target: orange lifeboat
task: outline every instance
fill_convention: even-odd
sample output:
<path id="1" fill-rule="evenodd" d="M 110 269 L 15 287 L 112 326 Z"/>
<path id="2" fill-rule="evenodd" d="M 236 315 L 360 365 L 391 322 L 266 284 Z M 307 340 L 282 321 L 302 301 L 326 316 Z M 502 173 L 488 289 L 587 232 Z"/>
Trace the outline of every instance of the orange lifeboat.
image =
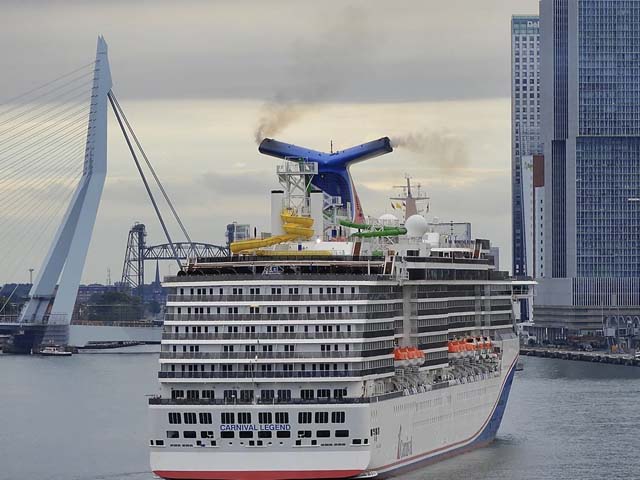
<path id="1" fill-rule="evenodd" d="M 457 339 L 453 339 L 455 340 L 450 340 L 448 343 L 448 351 L 453 357 L 457 358 L 463 355 L 463 351 L 464 345 L 462 341 Z"/>
<path id="2" fill-rule="evenodd" d="M 467 354 L 468 355 L 472 355 L 474 354 L 476 350 L 476 346 L 475 341 L 473 338 L 466 338 L 465 340 L 464 349 Z"/>
<path id="3" fill-rule="evenodd" d="M 408 355 L 409 363 L 414 366 L 417 366 L 422 364 L 424 360 L 424 353 L 416 347 L 409 347 L 408 350 Z M 421 357 L 422 354 L 422 359 Z"/>
<path id="4" fill-rule="evenodd" d="M 407 351 L 405 348 L 396 348 L 394 351 L 394 362 L 396 366 L 405 367 L 409 365 L 409 359 Z"/>

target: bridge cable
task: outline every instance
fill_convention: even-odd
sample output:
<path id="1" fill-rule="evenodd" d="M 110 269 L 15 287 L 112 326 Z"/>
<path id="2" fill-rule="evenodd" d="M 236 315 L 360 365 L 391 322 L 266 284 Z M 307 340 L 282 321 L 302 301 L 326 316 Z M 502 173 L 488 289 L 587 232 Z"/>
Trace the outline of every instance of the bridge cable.
<path id="1" fill-rule="evenodd" d="M 24 93 L 4 101 L 0 106 L 9 105 L 17 100 L 28 96 L 29 94 L 53 84 L 60 80 L 69 76 L 83 69 L 93 65 L 96 62 L 92 62 L 67 74 L 50 81 Z M 80 76 L 30 99 L 30 101 L 46 97 L 52 93 L 61 89 L 86 76 L 92 75 L 93 71 L 90 70 Z M 0 112 L 0 116 L 5 115 L 10 112 L 21 108 L 22 104 L 17 104 Z"/>
<path id="2" fill-rule="evenodd" d="M 148 183 L 129 137 L 121 116 L 121 112 L 115 102 L 112 92 L 108 92 L 108 98 L 110 102 L 117 121 L 124 136 L 129 149 L 137 168 L 143 182 L 148 195 L 152 203 L 153 207 L 160 222 L 165 235 L 171 248 L 172 252 L 180 270 L 182 270 L 182 265 L 179 259 L 174 245 L 163 218 Z"/>
<path id="3" fill-rule="evenodd" d="M 113 100 L 118 108 L 129 131 L 144 159 L 167 203 L 173 215 L 180 227 L 188 242 L 195 251 L 195 247 L 183 223 L 158 177 L 138 139 L 121 107 L 115 95 L 111 92 Z"/>
<path id="4" fill-rule="evenodd" d="M 24 260 L 32 257 L 35 252 L 46 254 L 50 235 L 55 233 L 55 225 L 61 215 L 68 207 L 68 201 L 74 194 L 86 160 L 86 148 L 90 104 L 96 101 L 92 94 L 95 86 L 92 76 L 95 62 L 91 62 L 21 94 L 0 102 L 0 203 L 3 207 L 1 214 L 0 244 L 6 250 L 1 263 L 2 276 L 9 280 L 24 266 Z M 16 287 L 0 303 L 0 313 L 4 314 L 16 293 Z"/>

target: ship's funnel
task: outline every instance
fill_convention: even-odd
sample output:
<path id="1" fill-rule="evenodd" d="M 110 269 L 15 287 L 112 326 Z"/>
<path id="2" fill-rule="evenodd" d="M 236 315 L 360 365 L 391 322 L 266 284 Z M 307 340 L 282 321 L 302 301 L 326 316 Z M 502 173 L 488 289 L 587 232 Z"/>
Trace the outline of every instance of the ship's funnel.
<path id="1" fill-rule="evenodd" d="M 359 221 L 363 218 L 362 209 L 349 171 L 350 165 L 394 151 L 388 137 L 384 137 L 379 139 L 333 153 L 322 152 L 290 144 L 267 138 L 260 143 L 259 150 L 263 154 L 297 162 L 301 159 L 318 163 L 318 174 L 312 180 L 312 184 L 330 195 L 340 197 L 344 206 L 349 206 L 351 210 L 351 215 L 354 220 Z"/>

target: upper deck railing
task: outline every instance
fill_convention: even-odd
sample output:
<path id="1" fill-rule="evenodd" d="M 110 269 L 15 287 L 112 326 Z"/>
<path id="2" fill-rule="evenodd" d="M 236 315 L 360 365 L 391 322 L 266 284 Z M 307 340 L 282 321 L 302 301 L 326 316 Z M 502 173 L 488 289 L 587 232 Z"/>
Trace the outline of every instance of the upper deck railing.
<path id="1" fill-rule="evenodd" d="M 249 294 L 233 295 L 201 294 L 202 295 L 182 294 L 170 294 L 166 297 L 168 302 L 195 302 L 193 301 L 206 302 L 212 301 L 219 302 L 224 302 L 231 301 L 235 302 L 248 301 L 289 301 L 311 301 L 315 302 L 320 301 L 324 302 L 335 301 L 366 300 L 393 300 L 402 301 L 402 293 L 396 293 L 335 294 L 302 294 L 259 294 L 253 295 Z"/>

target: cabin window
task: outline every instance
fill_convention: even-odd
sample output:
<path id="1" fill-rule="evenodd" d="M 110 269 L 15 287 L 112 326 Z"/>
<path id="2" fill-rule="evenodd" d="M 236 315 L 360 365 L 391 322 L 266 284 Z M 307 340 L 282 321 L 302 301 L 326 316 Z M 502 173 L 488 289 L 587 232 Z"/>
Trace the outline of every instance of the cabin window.
<path id="1" fill-rule="evenodd" d="M 315 412 L 315 423 L 328 423 L 328 412 Z"/>
<path id="2" fill-rule="evenodd" d="M 278 390 L 277 393 L 279 402 L 280 401 L 287 401 L 291 400 L 291 391 L 289 390 Z"/>
<path id="3" fill-rule="evenodd" d="M 273 423 L 272 420 L 272 413 L 270 412 L 259 412 L 259 423 L 264 424 L 269 424 Z"/>
<path id="4" fill-rule="evenodd" d="M 333 423 L 345 423 L 345 412 L 332 412 L 331 417 L 332 424 Z"/>
<path id="5" fill-rule="evenodd" d="M 312 413 L 310 412 L 299 412 L 298 415 L 298 423 L 301 424 L 307 424 L 312 423 Z"/>
<path id="6" fill-rule="evenodd" d="M 242 413 L 238 413 L 238 423 L 241 424 L 250 424 L 251 422 L 251 413 L 249 412 L 240 412 Z"/>

